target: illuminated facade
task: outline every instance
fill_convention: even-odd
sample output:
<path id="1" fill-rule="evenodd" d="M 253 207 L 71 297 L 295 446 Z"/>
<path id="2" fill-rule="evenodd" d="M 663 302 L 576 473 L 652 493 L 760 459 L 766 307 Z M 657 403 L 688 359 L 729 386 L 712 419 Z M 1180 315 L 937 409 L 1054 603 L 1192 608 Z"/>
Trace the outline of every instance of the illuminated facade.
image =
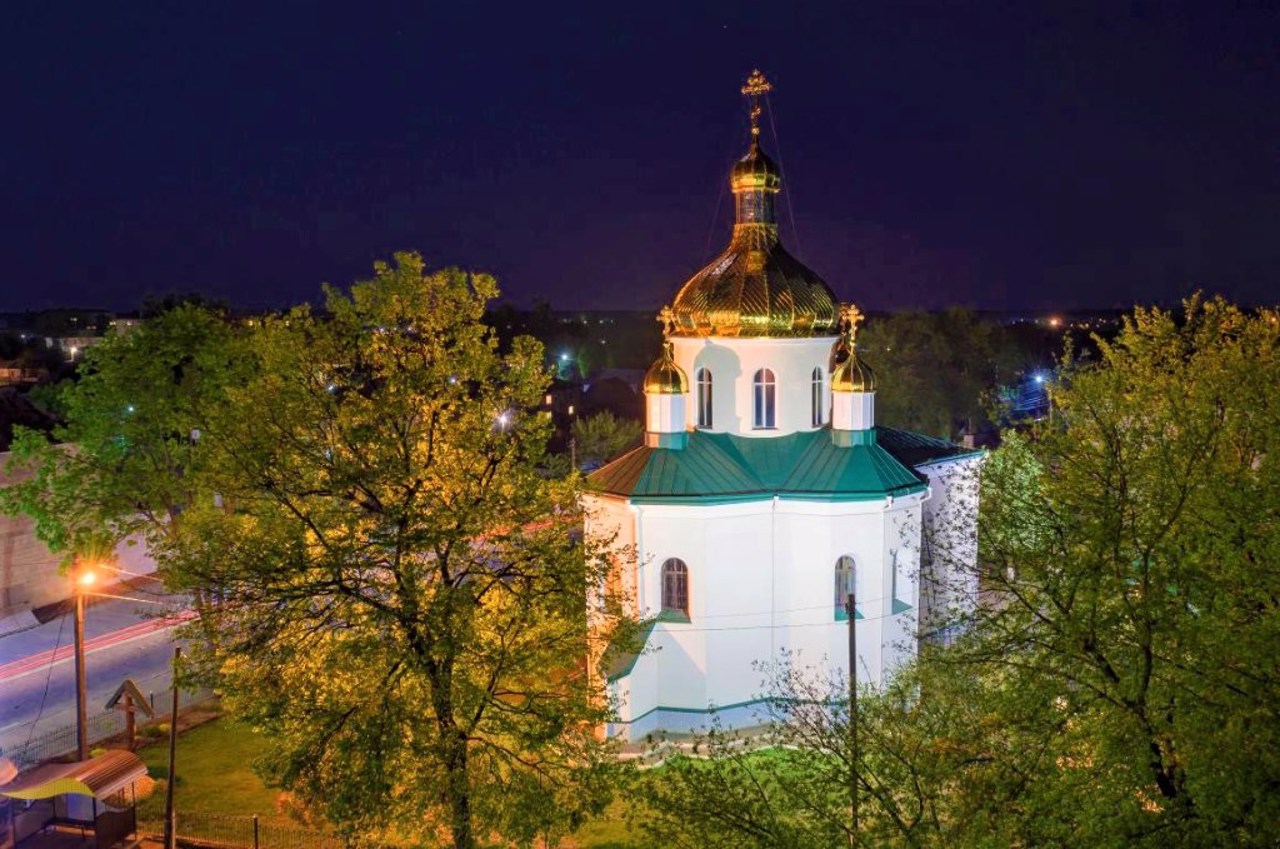
<path id="1" fill-rule="evenodd" d="M 915 653 L 922 631 L 946 622 L 946 611 L 967 602 L 974 588 L 961 579 L 976 558 L 971 546 L 948 550 L 944 569 L 923 544 L 931 527 L 946 523 L 955 539 L 970 539 L 977 506 L 970 483 L 981 455 L 929 437 L 874 424 L 875 377 L 856 351 L 856 331 L 862 315 L 852 304 L 841 307 L 825 282 L 783 249 L 773 209 L 782 174 L 758 143 L 759 98 L 769 86 L 757 72 L 743 89 L 752 102 L 752 143 L 730 175 L 737 217 L 729 247 L 689 280 L 661 315 L 666 337 L 662 354 L 646 374 L 646 443 L 591 475 L 587 530 L 635 552 L 620 578 L 646 625 L 644 651 L 613 658 L 607 686 L 619 712 L 611 733 L 632 739 L 654 730 L 683 730 L 705 726 L 713 714 L 727 726 L 753 723 L 764 693 L 758 664 L 788 656 L 801 663 L 848 671 L 846 595 L 855 592 L 859 679 L 875 684 Z"/>

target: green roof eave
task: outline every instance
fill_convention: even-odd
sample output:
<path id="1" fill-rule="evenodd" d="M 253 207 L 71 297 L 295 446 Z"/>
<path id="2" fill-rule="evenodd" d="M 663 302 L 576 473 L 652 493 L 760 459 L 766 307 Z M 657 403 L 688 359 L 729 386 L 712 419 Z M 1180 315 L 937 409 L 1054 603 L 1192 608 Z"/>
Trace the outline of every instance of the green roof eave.
<path id="1" fill-rule="evenodd" d="M 898 498 L 922 492 L 928 489 L 928 484 L 920 481 L 912 484 L 895 488 L 891 490 L 872 492 L 827 492 L 790 490 L 785 492 L 776 493 L 779 500 L 795 501 L 842 502 L 877 501 L 882 500 L 887 496 Z"/>
<path id="2" fill-rule="evenodd" d="M 964 451 L 915 463 L 913 468 L 920 468 L 939 464 L 952 462 L 986 456 L 988 453 L 987 449 L 965 449 Z"/>
<path id="3" fill-rule="evenodd" d="M 943 439 L 879 426 L 859 439 L 841 439 L 849 435 L 826 428 L 774 437 L 748 437 L 691 430 L 683 447 L 641 446 L 593 473 L 587 480 L 588 488 L 598 494 L 624 498 L 636 504 L 733 504 L 778 498 L 793 501 L 845 502 L 870 501 L 913 494 L 927 489 L 927 479 L 916 467 L 984 454 L 981 450 L 964 449 Z"/>
<path id="4" fill-rule="evenodd" d="M 925 491 L 929 487 L 924 482 L 886 492 L 860 492 L 840 493 L 795 491 L 748 493 L 733 495 L 696 495 L 674 496 L 649 495 L 624 496 L 611 493 L 599 493 L 629 500 L 633 505 L 692 505 L 713 506 L 765 501 L 775 498 L 782 501 L 795 501 L 829 503 L 865 502 L 883 500 L 886 496 L 903 497 Z"/>

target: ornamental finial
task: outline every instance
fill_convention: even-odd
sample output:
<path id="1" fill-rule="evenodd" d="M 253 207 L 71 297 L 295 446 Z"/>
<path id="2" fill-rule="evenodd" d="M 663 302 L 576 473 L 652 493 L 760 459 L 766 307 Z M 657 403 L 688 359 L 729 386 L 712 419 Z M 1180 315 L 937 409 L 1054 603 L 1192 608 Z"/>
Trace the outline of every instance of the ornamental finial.
<path id="1" fill-rule="evenodd" d="M 865 315 L 854 303 L 846 303 L 841 305 L 840 310 L 840 317 L 851 346 L 855 344 L 856 336 L 858 325 L 864 321 Z"/>
<path id="2" fill-rule="evenodd" d="M 662 307 L 658 314 L 657 319 L 662 326 L 664 339 L 674 334 L 676 327 L 676 320 L 675 313 L 669 304 Z"/>
<path id="3" fill-rule="evenodd" d="M 760 98 L 771 90 L 772 86 L 757 68 L 750 75 L 741 90 L 742 94 L 748 97 L 750 106 L 751 131 L 753 139 L 758 137 L 760 132 L 758 120 L 761 113 Z"/>

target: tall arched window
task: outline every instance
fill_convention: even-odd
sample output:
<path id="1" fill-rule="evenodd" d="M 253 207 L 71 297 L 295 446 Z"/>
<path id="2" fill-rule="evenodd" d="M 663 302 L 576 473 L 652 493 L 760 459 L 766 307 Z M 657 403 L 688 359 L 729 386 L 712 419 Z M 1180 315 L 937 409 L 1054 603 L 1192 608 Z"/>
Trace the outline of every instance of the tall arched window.
<path id="1" fill-rule="evenodd" d="M 769 369 L 760 369 L 755 374 L 753 380 L 753 428 L 758 429 L 771 429 L 776 427 L 776 383 L 774 373 Z"/>
<path id="2" fill-rule="evenodd" d="M 704 367 L 698 369 L 696 373 L 697 403 L 697 427 L 702 428 L 709 428 L 713 427 L 712 402 L 712 374 L 708 368 Z"/>
<path id="3" fill-rule="evenodd" d="M 811 403 L 812 407 L 811 424 L 814 428 L 822 426 L 824 422 L 824 375 L 821 367 L 814 367 L 811 376 Z"/>
<path id="4" fill-rule="evenodd" d="M 847 620 L 846 602 L 848 595 L 856 592 L 856 572 L 854 559 L 848 555 L 842 555 L 836 562 L 834 572 L 834 595 L 833 602 L 835 618 L 839 620 Z"/>
<path id="5" fill-rule="evenodd" d="M 661 572 L 662 588 L 661 592 L 663 613 L 673 613 L 680 614 L 687 618 L 689 614 L 688 569 L 686 564 L 678 558 L 670 558 L 663 563 Z"/>

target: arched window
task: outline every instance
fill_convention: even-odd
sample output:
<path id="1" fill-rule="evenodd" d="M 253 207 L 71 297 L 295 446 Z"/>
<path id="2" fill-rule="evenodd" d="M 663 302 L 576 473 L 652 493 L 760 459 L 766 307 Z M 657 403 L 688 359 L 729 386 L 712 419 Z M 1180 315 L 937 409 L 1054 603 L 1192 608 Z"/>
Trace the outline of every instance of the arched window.
<path id="1" fill-rule="evenodd" d="M 774 373 L 768 369 L 760 369 L 755 374 L 753 380 L 753 428 L 758 429 L 772 429 L 776 427 L 776 383 Z"/>
<path id="2" fill-rule="evenodd" d="M 661 592 L 663 613 L 673 613 L 680 614 L 687 618 L 689 614 L 688 569 L 686 564 L 678 558 L 670 558 L 664 562 L 661 570 L 662 588 Z"/>
<path id="3" fill-rule="evenodd" d="M 709 428 L 713 427 L 712 402 L 712 375 L 709 369 L 704 367 L 698 369 L 696 373 L 697 401 L 697 427 L 702 428 Z"/>
<path id="4" fill-rule="evenodd" d="M 814 367 L 811 376 L 811 401 L 812 409 L 811 424 L 814 428 L 823 426 L 824 421 L 824 375 L 821 367 Z"/>
<path id="5" fill-rule="evenodd" d="M 835 618 L 839 620 L 847 620 L 846 602 L 849 594 L 856 592 L 856 572 L 854 559 L 848 555 L 842 555 L 836 562 L 834 572 L 834 595 L 833 602 Z"/>

